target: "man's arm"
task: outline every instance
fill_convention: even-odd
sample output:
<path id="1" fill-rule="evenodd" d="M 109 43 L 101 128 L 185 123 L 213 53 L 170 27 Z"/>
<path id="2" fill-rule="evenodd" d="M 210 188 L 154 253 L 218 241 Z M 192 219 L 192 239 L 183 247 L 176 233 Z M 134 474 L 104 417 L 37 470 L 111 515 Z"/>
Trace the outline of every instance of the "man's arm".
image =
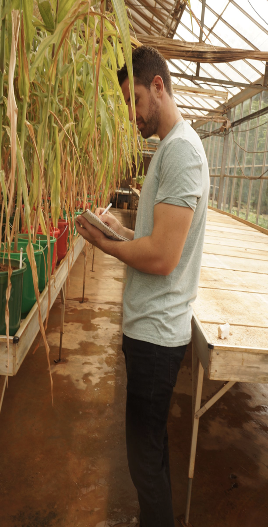
<path id="1" fill-rule="evenodd" d="M 96 228 L 92 227 L 83 217 L 77 217 L 77 230 L 88 241 L 106 253 L 111 255 L 117 258 L 126 264 L 142 272 L 151 274 L 162 275 L 169 275 L 175 268 L 179 262 L 183 249 L 191 224 L 194 213 L 191 208 L 159 203 L 154 208 L 154 227 L 151 235 L 133 240 L 128 242 L 116 242 L 109 239 Z M 81 228 L 79 224 L 84 225 Z"/>

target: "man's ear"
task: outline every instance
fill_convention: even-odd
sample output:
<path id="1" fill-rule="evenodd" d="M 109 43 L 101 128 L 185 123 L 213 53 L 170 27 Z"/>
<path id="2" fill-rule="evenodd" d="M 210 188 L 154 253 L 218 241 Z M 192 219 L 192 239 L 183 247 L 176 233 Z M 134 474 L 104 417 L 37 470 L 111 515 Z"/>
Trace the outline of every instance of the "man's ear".
<path id="1" fill-rule="evenodd" d="M 156 75 L 153 80 L 151 85 L 153 88 L 156 94 L 156 96 L 161 97 L 163 93 L 164 89 L 164 83 L 162 77 L 158 75 Z"/>

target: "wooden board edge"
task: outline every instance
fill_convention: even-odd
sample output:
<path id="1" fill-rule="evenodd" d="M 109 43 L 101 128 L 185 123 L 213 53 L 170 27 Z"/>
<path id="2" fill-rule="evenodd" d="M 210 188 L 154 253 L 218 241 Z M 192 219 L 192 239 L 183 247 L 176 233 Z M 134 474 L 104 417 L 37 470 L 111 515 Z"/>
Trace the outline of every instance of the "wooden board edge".
<path id="1" fill-rule="evenodd" d="M 232 363 L 232 358 L 228 359 L 229 350 L 220 352 L 214 348 L 211 352 L 209 379 L 213 380 L 226 381 L 257 383 L 268 383 L 268 370 L 266 357 L 261 354 L 253 354 L 249 352 L 245 352 L 241 351 L 236 353 L 236 364 Z M 224 362 L 220 357 L 223 352 L 224 356 Z M 248 356 L 249 361 L 247 364 L 247 360 L 246 356 Z"/>
<path id="2" fill-rule="evenodd" d="M 237 216 L 232 214 L 215 208 L 211 206 L 208 206 L 208 209 L 212 210 L 218 213 L 231 217 L 231 218 L 240 222 L 261 232 L 267 235 L 268 235 L 268 229 L 264 228 L 253 223 L 243 219 Z"/>
<path id="3" fill-rule="evenodd" d="M 192 346 L 194 347 L 195 353 L 198 357 L 202 365 L 207 376 L 209 377 L 210 371 L 210 359 L 211 351 L 213 348 L 213 344 L 209 343 L 207 336 L 203 329 L 197 316 L 193 312 L 192 325 Z"/>

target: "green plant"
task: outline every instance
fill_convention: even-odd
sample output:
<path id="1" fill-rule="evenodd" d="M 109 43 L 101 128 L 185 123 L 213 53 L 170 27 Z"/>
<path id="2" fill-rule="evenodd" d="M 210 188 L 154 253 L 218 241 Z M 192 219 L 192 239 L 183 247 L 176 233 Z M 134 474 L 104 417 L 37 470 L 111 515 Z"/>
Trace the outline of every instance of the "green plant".
<path id="1" fill-rule="evenodd" d="M 104 204 L 108 195 L 137 154 L 137 143 L 136 128 L 130 124 L 127 109 L 117 78 L 117 68 L 127 63 L 130 81 L 132 105 L 135 106 L 132 67 L 131 41 L 124 0 L 112 0 L 113 14 L 105 10 L 106 1 L 72 0 L 0 0 L 1 21 L 0 58 L 0 226 L 8 256 L 14 238 L 16 244 L 20 221 L 29 233 L 27 251 L 32 270 L 35 292 L 39 309 L 39 323 L 48 356 L 49 350 L 45 337 L 45 328 L 41 319 L 37 273 L 32 244 L 35 240 L 39 224 L 47 235 L 48 247 L 48 276 L 50 292 L 50 221 L 56 226 L 64 209 L 71 226 L 71 239 L 74 232 L 74 214 L 77 202 L 86 204 L 88 195 L 94 205 Z M 9 224 L 11 215 L 15 215 L 11 229 Z"/>

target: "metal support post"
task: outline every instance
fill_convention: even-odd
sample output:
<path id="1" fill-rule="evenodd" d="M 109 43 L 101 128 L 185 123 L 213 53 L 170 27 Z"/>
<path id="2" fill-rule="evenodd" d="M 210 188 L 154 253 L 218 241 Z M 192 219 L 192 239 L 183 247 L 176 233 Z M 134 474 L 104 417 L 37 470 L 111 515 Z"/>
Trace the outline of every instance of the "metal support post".
<path id="1" fill-rule="evenodd" d="M 87 257 L 87 242 L 85 245 L 85 248 L 83 252 L 84 258 L 84 266 L 83 283 L 83 290 L 81 303 L 84 303 L 85 299 L 85 287 L 86 275 Z"/>
<path id="2" fill-rule="evenodd" d="M 94 265 L 95 251 L 95 246 L 91 246 L 93 247 L 92 260 L 92 268 L 91 270 L 93 273 L 94 269 Z"/>
<path id="3" fill-rule="evenodd" d="M 56 364 L 60 362 L 64 362 L 67 360 L 62 360 L 61 356 L 62 352 L 62 344 L 64 329 L 64 321 L 65 309 L 66 289 L 66 281 L 65 281 L 60 291 L 61 299 L 61 318 L 60 337 L 59 356 L 60 357 L 56 360 L 53 361 L 56 363 Z"/>
<path id="4" fill-rule="evenodd" d="M 268 86 L 268 62 L 266 62 L 265 69 L 265 71 L 263 81 L 263 85 L 264 87 Z"/>
<path id="5" fill-rule="evenodd" d="M 222 206 L 223 197 L 224 185 L 224 181 L 226 165 L 227 158 L 228 152 L 228 143 L 229 135 L 227 131 L 225 132 L 224 138 L 223 151 L 222 155 L 221 168 L 220 176 L 219 187 L 218 199 L 217 208 L 221 210 Z M 227 117 L 230 121 L 230 111 L 228 111 L 227 116 Z"/>

